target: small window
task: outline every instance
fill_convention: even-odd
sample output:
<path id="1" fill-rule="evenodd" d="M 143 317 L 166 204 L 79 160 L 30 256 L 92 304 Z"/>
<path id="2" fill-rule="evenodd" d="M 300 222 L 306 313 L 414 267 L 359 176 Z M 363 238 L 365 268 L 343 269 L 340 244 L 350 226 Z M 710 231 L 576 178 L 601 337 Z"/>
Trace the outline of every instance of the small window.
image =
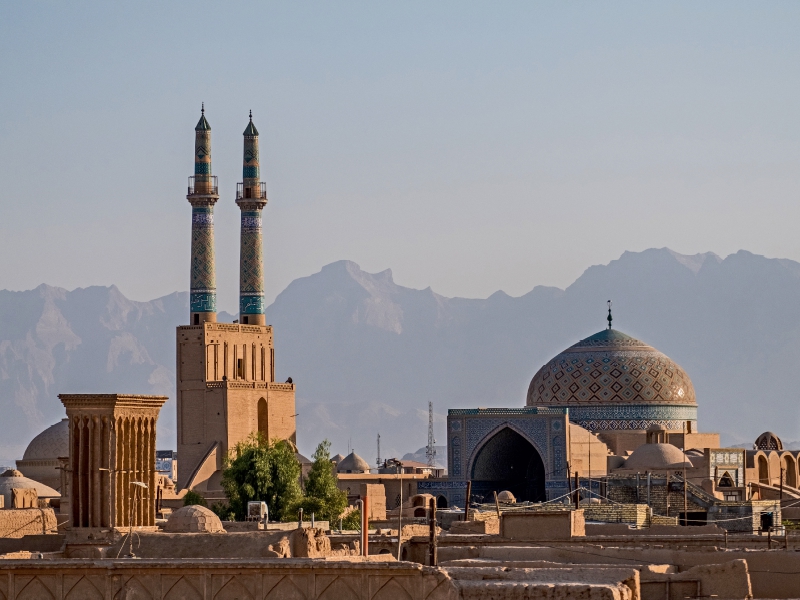
<path id="1" fill-rule="evenodd" d="M 243 359 L 237 359 L 237 374 L 238 378 L 243 379 L 244 377 Z"/>
<path id="2" fill-rule="evenodd" d="M 199 314 L 195 314 L 194 317 L 194 325 L 199 325 Z"/>
<path id="3" fill-rule="evenodd" d="M 242 319 L 242 323 L 244 324 L 248 324 L 248 317 L 246 316 L 245 315 Z"/>

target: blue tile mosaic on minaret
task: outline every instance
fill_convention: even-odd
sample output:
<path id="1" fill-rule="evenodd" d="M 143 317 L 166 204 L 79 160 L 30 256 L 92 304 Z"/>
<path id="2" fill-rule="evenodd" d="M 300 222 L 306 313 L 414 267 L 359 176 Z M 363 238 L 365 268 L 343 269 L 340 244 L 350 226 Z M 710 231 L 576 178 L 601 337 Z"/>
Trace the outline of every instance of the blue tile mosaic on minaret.
<path id="1" fill-rule="evenodd" d="M 211 128 L 205 116 L 203 106 L 201 110 L 201 117 L 195 128 L 194 176 L 190 177 L 187 198 L 192 207 L 191 246 L 190 289 L 190 318 L 193 323 L 208 320 L 215 320 L 216 306 L 215 258 L 214 253 L 214 222 L 213 213 L 214 205 L 218 199 L 218 190 L 215 178 L 212 174 L 211 159 Z"/>

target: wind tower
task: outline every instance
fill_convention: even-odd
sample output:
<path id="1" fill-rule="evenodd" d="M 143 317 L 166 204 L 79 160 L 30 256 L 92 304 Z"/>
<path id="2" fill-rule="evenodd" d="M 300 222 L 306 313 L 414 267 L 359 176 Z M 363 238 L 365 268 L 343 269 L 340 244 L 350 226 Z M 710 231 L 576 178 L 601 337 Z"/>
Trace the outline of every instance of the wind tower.
<path id="1" fill-rule="evenodd" d="M 260 179 L 258 159 L 258 133 L 251 120 L 245 132 L 244 179 L 238 186 L 235 200 L 241 209 L 241 248 L 240 323 L 216 323 L 216 306 L 213 252 L 212 208 L 218 198 L 216 178 L 211 175 L 210 158 L 210 127 L 203 114 L 196 130 L 195 175 L 190 181 L 188 197 L 193 208 L 191 304 L 190 325 L 177 328 L 177 379 L 178 489 L 193 489 L 211 501 L 225 499 L 220 480 L 224 459 L 235 446 L 257 433 L 269 440 L 280 439 L 296 443 L 295 387 L 292 382 L 275 383 L 273 336 L 272 327 L 265 324 L 261 224 L 261 212 L 266 204 L 266 186 Z"/>
<path id="2" fill-rule="evenodd" d="M 431 467 L 435 467 L 436 461 L 436 454 L 433 424 L 433 411 L 432 402 L 429 402 L 429 412 L 428 435 L 428 441 L 426 449 L 427 464 Z"/>
<path id="3" fill-rule="evenodd" d="M 192 207 L 191 257 L 190 280 L 190 324 L 197 325 L 207 322 L 216 322 L 216 295 L 213 214 L 214 204 L 219 200 L 217 181 L 217 177 L 212 175 L 211 162 L 211 128 L 204 114 L 204 105 L 202 105 L 200 119 L 195 128 L 194 175 L 189 178 L 187 199 Z"/>
<path id="4" fill-rule="evenodd" d="M 252 120 L 252 111 L 250 111 L 250 120 L 243 134 L 244 139 L 243 158 L 243 181 L 237 185 L 236 202 L 241 211 L 240 262 L 240 324 L 265 325 L 262 222 L 262 211 L 267 203 L 266 184 L 260 180 L 258 132 Z"/>

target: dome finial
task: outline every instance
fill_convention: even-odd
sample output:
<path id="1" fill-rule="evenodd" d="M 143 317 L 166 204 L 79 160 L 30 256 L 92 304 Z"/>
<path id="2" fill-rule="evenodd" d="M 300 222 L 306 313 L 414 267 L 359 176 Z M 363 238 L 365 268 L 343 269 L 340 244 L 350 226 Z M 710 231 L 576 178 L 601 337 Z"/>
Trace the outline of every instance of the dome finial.
<path id="1" fill-rule="evenodd" d="M 201 115 L 204 115 L 204 102 L 201 102 Z"/>
<path id="2" fill-rule="evenodd" d="M 611 311 L 612 301 L 610 300 L 607 301 L 608 307 L 608 314 L 607 318 L 608 324 L 609 331 L 612 327 L 612 313 Z"/>
<path id="3" fill-rule="evenodd" d="M 249 112 L 249 116 L 251 123 L 252 121 L 252 110 L 250 110 Z"/>

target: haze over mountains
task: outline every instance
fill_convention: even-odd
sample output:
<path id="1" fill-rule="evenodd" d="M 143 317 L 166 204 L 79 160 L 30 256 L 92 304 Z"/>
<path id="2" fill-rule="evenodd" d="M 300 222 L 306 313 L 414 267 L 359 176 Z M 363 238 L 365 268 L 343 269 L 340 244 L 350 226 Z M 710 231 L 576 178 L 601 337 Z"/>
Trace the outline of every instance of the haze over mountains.
<path id="1" fill-rule="evenodd" d="M 607 265 L 590 267 L 566 290 L 541 286 L 516 299 L 500 291 L 485 299 L 444 298 L 429 289 L 415 290 L 394 284 L 390 270 L 370 275 L 348 260 L 331 263 L 318 273 L 293 281 L 267 310 L 267 321 L 275 327 L 277 379 L 292 376 L 297 386 L 299 447 L 307 455 L 324 436 L 333 441 L 333 452 L 345 452 L 349 444 L 372 464 L 375 459 L 375 437 L 380 431 L 383 457 L 402 456 L 427 443 L 427 401 L 435 402 L 437 443 L 444 444 L 444 416 L 449 407 L 523 406 L 528 384 L 535 371 L 557 352 L 605 327 L 606 299 L 614 300 L 614 327 L 655 346 L 681 364 L 691 376 L 698 394 L 700 429 L 721 431 L 724 443 L 750 443 L 762 430 L 773 430 L 786 441 L 800 437 L 797 374 L 800 363 L 800 263 L 739 252 L 724 259 L 710 253 L 686 256 L 662 248 L 626 254 Z M 175 448 L 174 328 L 188 319 L 188 293 L 176 293 L 148 302 L 129 301 L 114 287 L 94 287 L 70 291 L 44 285 L 26 292 L 0 291 L 0 419 L 7 424 L 0 446 L 0 464 L 19 457 L 32 436 L 64 416 L 58 392 L 122 392 L 170 395 L 160 417 L 159 448 Z"/>

